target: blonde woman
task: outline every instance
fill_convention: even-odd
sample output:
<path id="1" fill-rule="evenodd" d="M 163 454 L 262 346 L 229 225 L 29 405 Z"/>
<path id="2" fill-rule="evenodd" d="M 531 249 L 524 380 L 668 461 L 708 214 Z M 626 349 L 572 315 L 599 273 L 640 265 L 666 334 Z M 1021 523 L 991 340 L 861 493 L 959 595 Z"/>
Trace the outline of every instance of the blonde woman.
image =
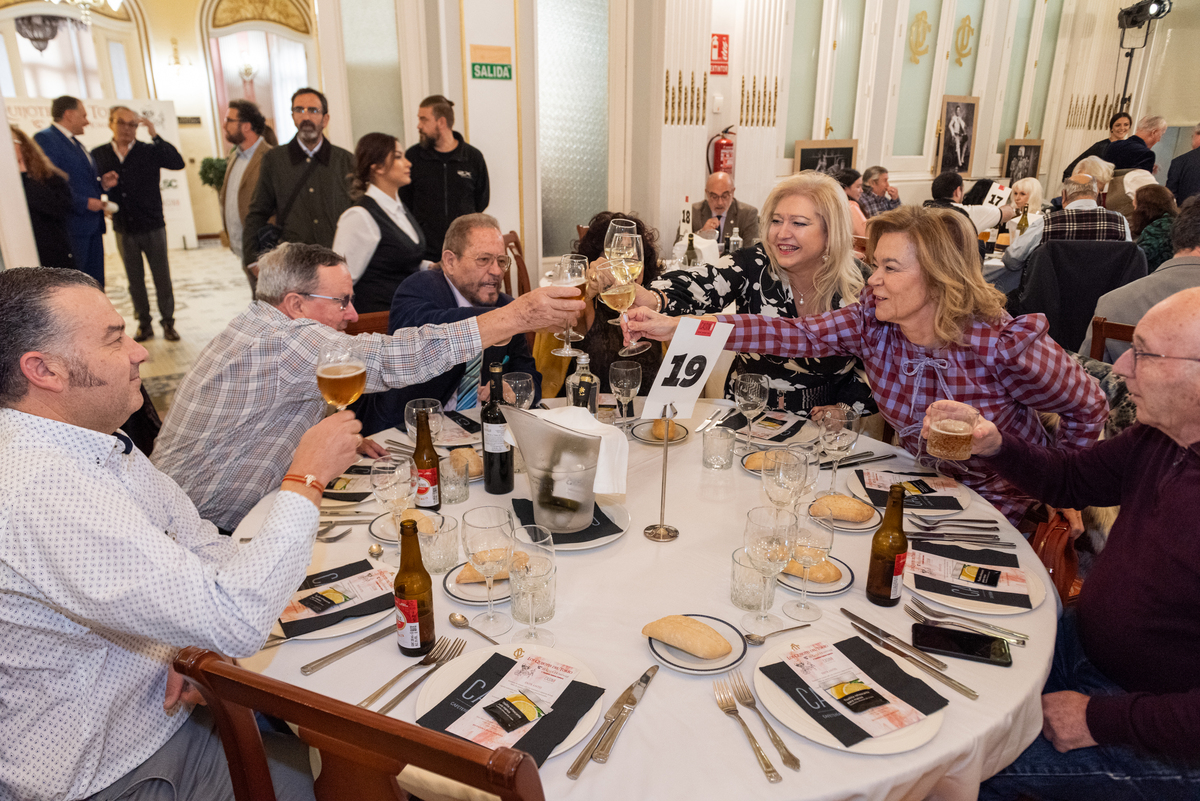
<path id="1" fill-rule="evenodd" d="M 1012 318 L 1004 311 L 1005 297 L 983 280 L 979 267 L 975 233 L 969 221 L 957 211 L 907 206 L 869 219 L 867 252 L 876 267 L 858 303 L 798 320 L 723 314 L 718 319 L 736 326 L 725 348 L 781 358 L 861 357 L 882 416 L 899 432 L 903 446 L 911 453 L 920 453 L 920 432 L 927 407 L 939 398 L 968 402 L 1004 432 L 1038 445 L 1053 442 L 1039 420 L 1038 411 L 1057 412 L 1062 420 L 1054 438 L 1060 447 L 1079 450 L 1096 442 L 1108 414 L 1104 394 L 1083 369 L 1047 335 L 1048 323 L 1042 314 Z M 995 473 L 981 457 L 967 460 L 939 462 L 938 469 L 972 487 L 1016 524 L 1035 501 Z M 678 320 L 638 308 L 629 314 L 629 335 L 664 340 L 672 336 Z"/>
<path id="2" fill-rule="evenodd" d="M 864 283 L 864 269 L 853 258 L 850 210 L 844 190 L 836 179 L 810 170 L 785 179 L 770 192 L 760 212 L 760 230 L 766 233 L 762 242 L 722 258 L 715 264 L 667 272 L 652 282 L 649 290 L 640 290 L 636 304 L 674 315 L 718 312 L 734 304 L 738 313 L 793 318 L 815 315 L 855 303 Z M 831 356 L 827 358 L 799 358 L 738 353 L 726 383 L 726 397 L 731 397 L 735 379 L 744 372 L 767 375 L 770 389 L 769 408 L 784 408 L 797 413 L 840 404 L 868 414 L 875 411 L 869 386 L 863 381 L 854 356 Z"/>

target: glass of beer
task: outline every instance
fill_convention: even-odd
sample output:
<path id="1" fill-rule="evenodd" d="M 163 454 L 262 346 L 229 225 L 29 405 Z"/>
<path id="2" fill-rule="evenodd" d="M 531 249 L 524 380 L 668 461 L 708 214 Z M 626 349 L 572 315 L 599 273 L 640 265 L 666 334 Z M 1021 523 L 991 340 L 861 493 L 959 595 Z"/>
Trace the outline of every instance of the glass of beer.
<path id="1" fill-rule="evenodd" d="M 567 299 L 574 300 L 584 300 L 585 294 L 586 276 L 589 262 L 585 256 L 578 254 L 565 254 L 555 268 L 552 285 L 562 287 L 571 287 L 576 288 L 578 295 Z M 576 357 L 585 354 L 580 350 L 572 347 L 570 343 L 577 340 L 572 330 L 573 326 L 568 325 L 561 338 L 564 342 L 563 346 L 552 351 L 554 355 L 565 357 Z"/>
<path id="2" fill-rule="evenodd" d="M 972 433 L 979 416 L 977 410 L 968 405 L 952 401 L 937 401 L 928 408 L 927 413 L 930 419 L 930 428 L 925 448 L 927 453 L 939 459 L 956 460 L 965 460 L 970 458 L 972 453 Z"/>
<path id="3" fill-rule="evenodd" d="M 326 402 L 336 407 L 338 411 L 342 411 L 360 397 L 365 389 L 366 379 L 366 371 L 365 362 L 356 345 L 351 342 L 332 342 L 321 347 L 316 370 L 318 389 Z"/>

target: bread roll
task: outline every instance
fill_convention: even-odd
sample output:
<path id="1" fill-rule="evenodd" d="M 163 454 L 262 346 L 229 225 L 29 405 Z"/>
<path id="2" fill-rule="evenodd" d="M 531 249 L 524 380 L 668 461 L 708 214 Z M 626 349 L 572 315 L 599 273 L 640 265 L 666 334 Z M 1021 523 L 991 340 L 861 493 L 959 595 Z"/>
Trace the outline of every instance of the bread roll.
<path id="1" fill-rule="evenodd" d="M 673 420 L 668 421 L 663 418 L 658 418 L 653 423 L 651 433 L 651 437 L 661 441 L 664 437 L 664 433 L 667 429 L 667 424 L 669 423 L 670 438 L 673 442 L 677 435 L 677 425 Z"/>
<path id="2" fill-rule="evenodd" d="M 810 507 L 810 512 L 814 514 L 824 514 L 831 512 L 834 519 L 850 522 L 861 523 L 871 519 L 875 513 L 875 508 L 857 499 L 841 494 L 833 494 L 817 499 Z"/>
<path id="3" fill-rule="evenodd" d="M 743 463 L 748 470 L 755 471 L 762 471 L 765 458 L 765 452 L 761 451 L 755 451 L 748 455 L 745 459 Z"/>
<path id="4" fill-rule="evenodd" d="M 476 478 L 483 474 L 483 462 L 481 457 L 470 447 L 452 449 L 449 459 L 451 463 L 459 467 L 465 466 L 468 472 L 469 477 Z"/>
<path id="5" fill-rule="evenodd" d="M 483 583 L 487 580 L 469 561 L 459 572 L 455 579 L 455 584 L 478 583 Z M 526 563 L 528 556 L 523 552 L 513 553 L 512 563 L 519 567 Z M 502 569 L 493 577 L 493 581 L 509 580 L 509 569 Z"/>
<path id="6" fill-rule="evenodd" d="M 418 533 L 433 534 L 437 532 L 436 531 L 434 520 L 430 518 L 423 512 L 417 509 L 410 508 L 404 510 L 400 516 L 401 520 L 412 520 L 416 521 Z"/>
<path id="7" fill-rule="evenodd" d="M 824 560 L 812 566 L 809 571 L 809 581 L 813 583 L 824 584 L 836 582 L 841 578 L 842 574 L 837 565 L 828 560 Z M 803 577 L 803 566 L 794 560 L 790 560 L 788 565 L 784 568 L 784 572 L 797 577 Z"/>
<path id="8" fill-rule="evenodd" d="M 703 659 L 715 659 L 729 654 L 732 650 L 731 644 L 714 629 L 701 621 L 682 615 L 670 615 L 645 625 L 642 634 Z"/>

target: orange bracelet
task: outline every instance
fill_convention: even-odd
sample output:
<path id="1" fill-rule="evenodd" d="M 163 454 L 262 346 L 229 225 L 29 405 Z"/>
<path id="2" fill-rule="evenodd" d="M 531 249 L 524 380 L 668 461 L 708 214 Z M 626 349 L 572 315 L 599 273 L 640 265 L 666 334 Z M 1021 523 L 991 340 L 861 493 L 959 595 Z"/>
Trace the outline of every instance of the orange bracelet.
<path id="1" fill-rule="evenodd" d="M 310 488 L 315 487 L 318 491 L 323 492 L 326 485 L 318 481 L 314 475 L 310 474 L 305 475 L 291 474 L 286 474 L 280 484 L 290 481 L 301 483 Z"/>

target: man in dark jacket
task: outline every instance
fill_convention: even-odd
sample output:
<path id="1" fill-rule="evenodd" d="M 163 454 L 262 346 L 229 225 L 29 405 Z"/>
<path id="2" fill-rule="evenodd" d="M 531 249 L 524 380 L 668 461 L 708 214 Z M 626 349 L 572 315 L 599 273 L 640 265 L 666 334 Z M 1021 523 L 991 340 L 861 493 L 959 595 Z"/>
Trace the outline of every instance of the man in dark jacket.
<path id="1" fill-rule="evenodd" d="M 417 220 L 426 237 L 425 259 L 435 262 L 441 258 L 444 238 L 451 222 L 462 215 L 483 212 L 489 204 L 489 182 L 487 168 L 483 155 L 479 150 L 466 143 L 461 135 L 452 130 L 454 122 L 453 102 L 440 95 L 426 97 L 420 104 L 418 119 L 419 144 L 408 149 L 405 155 L 412 165 L 410 184 L 400 189 L 400 198 Z"/>
<path id="2" fill-rule="evenodd" d="M 108 190 L 109 198 L 117 202 L 120 208 L 112 218 L 118 248 L 125 266 L 131 299 L 140 326 L 134 340 L 141 342 L 154 336 L 145 279 L 143 256 L 149 264 L 165 339 L 177 342 L 180 338 L 174 327 L 174 303 L 167 248 L 167 240 L 160 184 L 160 169 L 181 170 L 185 166 L 183 158 L 175 147 L 158 135 L 153 122 L 124 106 L 113 106 L 109 114 L 109 126 L 113 133 L 112 141 L 93 150 L 91 154 L 100 173 L 114 172 L 118 177 L 116 185 Z M 152 141 L 144 142 L 136 140 L 137 128 L 144 125 Z"/>
<path id="3" fill-rule="evenodd" d="M 1146 116 L 1139 121 L 1135 133 L 1127 139 L 1111 142 L 1105 152 L 1105 159 L 1113 164 L 1115 170 L 1134 169 L 1143 169 L 1156 174 L 1155 155 L 1151 149 L 1160 141 L 1167 127 L 1167 121 L 1162 116 Z"/>
<path id="4" fill-rule="evenodd" d="M 1177 203 L 1182 205 L 1185 200 L 1195 195 L 1200 195 L 1200 124 L 1193 129 L 1191 136 L 1192 149 L 1186 153 L 1176 157 L 1171 163 L 1168 172 L 1166 187 L 1173 192 Z"/>

